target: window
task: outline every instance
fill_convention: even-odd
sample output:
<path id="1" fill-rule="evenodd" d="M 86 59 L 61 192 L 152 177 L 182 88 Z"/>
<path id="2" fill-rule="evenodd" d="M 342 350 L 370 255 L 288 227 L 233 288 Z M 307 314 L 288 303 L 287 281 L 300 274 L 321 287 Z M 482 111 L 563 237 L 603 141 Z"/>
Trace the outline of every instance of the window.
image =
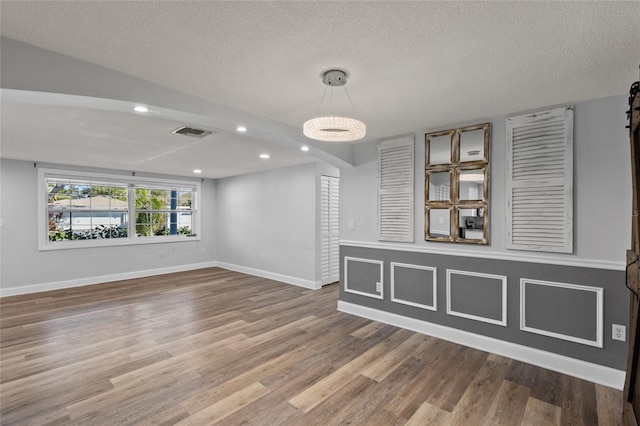
<path id="1" fill-rule="evenodd" d="M 40 199 L 43 222 L 41 228 L 40 249 L 49 249 L 134 244 L 185 240 L 190 237 L 198 240 L 198 216 L 197 201 L 200 190 L 200 182 L 145 178 L 43 169 L 39 169 Z"/>
<path id="2" fill-rule="evenodd" d="M 425 135 L 425 240 L 482 244 L 489 244 L 489 217 L 488 213 L 489 201 L 489 179 L 490 123 L 432 133 Z"/>
<path id="3" fill-rule="evenodd" d="M 192 203 L 194 191 L 188 188 L 176 188 L 168 189 L 149 187 L 135 187 L 136 233 L 137 237 L 149 237 L 167 235 L 191 235 L 193 230 L 192 219 Z"/>

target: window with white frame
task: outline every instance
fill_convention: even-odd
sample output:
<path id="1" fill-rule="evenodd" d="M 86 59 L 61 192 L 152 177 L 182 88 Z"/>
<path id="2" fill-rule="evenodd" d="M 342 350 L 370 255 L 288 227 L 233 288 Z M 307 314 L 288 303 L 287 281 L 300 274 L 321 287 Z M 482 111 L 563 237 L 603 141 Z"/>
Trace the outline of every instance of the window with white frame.
<path id="1" fill-rule="evenodd" d="M 184 240 L 191 238 L 199 239 L 197 229 L 199 224 L 197 202 L 200 191 L 200 182 L 147 178 L 45 169 L 39 169 L 40 195 L 40 205 L 43 219 L 41 227 L 40 248 L 45 249 L 133 244 Z"/>

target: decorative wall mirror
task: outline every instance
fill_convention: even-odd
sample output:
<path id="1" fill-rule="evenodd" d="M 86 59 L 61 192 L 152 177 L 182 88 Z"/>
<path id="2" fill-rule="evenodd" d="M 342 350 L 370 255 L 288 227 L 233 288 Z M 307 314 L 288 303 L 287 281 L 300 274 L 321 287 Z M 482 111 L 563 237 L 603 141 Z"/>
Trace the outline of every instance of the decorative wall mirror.
<path id="1" fill-rule="evenodd" d="M 477 125 L 428 134 L 425 137 L 425 154 L 426 158 L 425 179 L 425 241 L 442 241 L 481 244 L 489 244 L 489 174 L 490 122 Z"/>

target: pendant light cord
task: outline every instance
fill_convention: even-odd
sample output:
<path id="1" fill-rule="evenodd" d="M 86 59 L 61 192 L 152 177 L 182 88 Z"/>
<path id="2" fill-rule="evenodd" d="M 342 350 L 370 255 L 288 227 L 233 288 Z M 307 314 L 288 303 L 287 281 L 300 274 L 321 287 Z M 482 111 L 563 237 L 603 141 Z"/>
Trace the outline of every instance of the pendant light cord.
<path id="1" fill-rule="evenodd" d="M 328 86 L 325 86 L 320 102 L 318 107 L 316 115 L 320 115 L 320 113 L 323 101 L 325 97 Z"/>
<path id="2" fill-rule="evenodd" d="M 342 87 L 344 88 L 347 97 L 354 113 L 354 117 L 355 115 L 357 117 L 358 115 L 356 111 L 352 101 L 346 87 L 346 85 Z"/>
<path id="3" fill-rule="evenodd" d="M 322 105 L 326 96 L 327 88 L 331 88 L 329 96 L 329 115 L 331 115 L 332 101 L 333 90 L 333 86 L 326 85 L 323 92 L 317 111 L 316 115 L 320 115 L 321 111 Z M 342 85 L 344 90 L 347 98 L 356 118 L 358 115 L 354 105 L 346 87 L 346 85 Z"/>

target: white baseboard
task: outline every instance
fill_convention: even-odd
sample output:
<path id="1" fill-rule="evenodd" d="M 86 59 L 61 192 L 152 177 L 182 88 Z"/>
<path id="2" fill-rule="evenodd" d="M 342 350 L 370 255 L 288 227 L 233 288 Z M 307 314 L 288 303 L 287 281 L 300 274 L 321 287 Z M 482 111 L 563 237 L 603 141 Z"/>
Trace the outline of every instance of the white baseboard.
<path id="1" fill-rule="evenodd" d="M 0 297 L 28 294 L 104 283 L 123 280 L 147 277 L 157 275 L 214 267 L 219 267 L 230 270 L 264 278 L 271 279 L 314 290 L 322 288 L 320 281 L 313 281 L 291 276 L 284 275 L 262 270 L 221 262 L 211 261 L 207 262 L 152 269 L 123 273 L 96 276 L 78 279 L 36 284 L 18 287 L 0 288 Z"/>
<path id="2" fill-rule="evenodd" d="M 440 325 L 342 301 L 338 301 L 338 310 L 347 313 L 436 337 L 466 346 L 514 359 L 603 385 L 622 390 L 624 385 L 625 377 L 625 371 L 619 370 L 529 347 Z"/>
<path id="3" fill-rule="evenodd" d="M 291 276 L 271 272 L 238 265 L 221 262 L 216 262 L 219 267 L 226 269 L 251 275 L 274 280 L 310 289 L 316 290 L 321 288 L 321 281 L 313 281 Z"/>
<path id="4" fill-rule="evenodd" d="M 105 283 L 122 280 L 140 278 L 157 275 L 200 269 L 218 266 L 216 261 L 207 262 L 152 269 L 123 273 L 104 275 L 78 279 L 36 284 L 18 287 L 0 288 L 0 297 L 34 293 L 62 289 Z"/>

